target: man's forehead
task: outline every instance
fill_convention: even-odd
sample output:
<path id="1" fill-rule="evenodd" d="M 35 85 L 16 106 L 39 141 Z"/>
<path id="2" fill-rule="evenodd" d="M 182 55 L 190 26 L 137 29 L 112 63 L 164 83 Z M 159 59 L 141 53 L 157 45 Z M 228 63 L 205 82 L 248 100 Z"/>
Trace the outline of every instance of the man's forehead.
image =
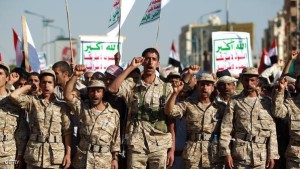
<path id="1" fill-rule="evenodd" d="M 152 57 L 158 58 L 157 54 L 153 52 L 147 52 L 145 56 L 145 58 L 154 58 Z"/>

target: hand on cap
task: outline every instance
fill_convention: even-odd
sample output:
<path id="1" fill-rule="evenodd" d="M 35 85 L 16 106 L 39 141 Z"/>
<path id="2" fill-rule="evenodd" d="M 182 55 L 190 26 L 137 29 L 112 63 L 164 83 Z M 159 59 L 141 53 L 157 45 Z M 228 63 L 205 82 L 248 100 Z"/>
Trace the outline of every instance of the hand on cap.
<path id="1" fill-rule="evenodd" d="M 136 68 L 140 66 L 144 61 L 144 58 L 142 57 L 137 57 L 133 58 L 133 59 L 131 63 L 131 67 L 132 66 Z"/>
<path id="2" fill-rule="evenodd" d="M 198 73 L 200 69 L 200 66 L 196 65 L 191 65 L 190 67 L 189 65 L 188 73 L 194 75 Z"/>
<path id="3" fill-rule="evenodd" d="M 183 89 L 184 85 L 185 84 L 181 81 L 177 82 L 172 83 L 172 85 L 174 92 L 175 93 L 179 94 L 182 89 Z"/>
<path id="4" fill-rule="evenodd" d="M 18 73 L 14 72 L 12 72 L 9 76 L 9 83 L 12 84 L 13 84 L 18 81 L 20 76 L 19 75 Z"/>
<path id="5" fill-rule="evenodd" d="M 85 73 L 86 71 L 86 67 L 83 65 L 77 65 L 75 66 L 74 75 L 79 77 Z"/>

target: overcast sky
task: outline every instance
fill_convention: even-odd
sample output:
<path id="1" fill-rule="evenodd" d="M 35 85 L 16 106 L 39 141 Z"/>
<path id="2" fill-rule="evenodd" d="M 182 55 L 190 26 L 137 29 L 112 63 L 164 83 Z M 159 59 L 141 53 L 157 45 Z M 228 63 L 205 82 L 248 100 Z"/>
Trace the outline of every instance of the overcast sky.
<path id="1" fill-rule="evenodd" d="M 65 7 L 65 0 L 0 0 L 0 51 L 5 62 L 10 63 L 15 57 L 15 52 L 13 46 L 13 40 L 12 27 L 22 36 L 21 21 L 21 16 L 25 15 L 34 41 L 38 50 L 43 43 L 43 30 L 42 19 L 36 16 L 25 14 L 24 10 L 28 10 L 37 13 L 54 20 L 53 25 L 63 28 L 66 36 L 68 35 L 67 28 L 67 23 Z M 183 26 L 189 24 L 198 22 L 201 15 L 216 10 L 223 10 L 218 15 L 221 19 L 222 23 L 226 24 L 225 16 L 226 4 L 225 0 L 171 0 L 163 10 L 161 14 L 160 27 L 160 32 L 158 42 L 158 48 L 161 53 L 161 64 L 167 64 L 171 43 L 174 39 L 178 51 L 178 37 Z M 108 21 L 112 6 L 114 0 L 69 0 L 69 6 L 71 22 L 71 30 L 73 38 L 78 38 L 78 35 L 104 35 L 107 31 Z M 241 23 L 254 22 L 255 26 L 254 52 L 261 52 L 261 39 L 263 34 L 263 30 L 267 27 L 269 20 L 277 16 L 277 14 L 283 7 L 283 0 L 228 0 L 229 4 L 229 22 Z M 124 43 L 123 48 L 123 60 L 130 61 L 132 57 L 139 56 L 145 48 L 154 47 L 157 28 L 157 21 L 141 26 L 139 24 L 149 4 L 150 0 L 137 0 L 122 28 L 121 34 L 127 38 Z M 50 41 L 55 39 L 60 33 L 59 29 L 49 28 L 50 32 Z M 208 17 L 204 17 L 205 23 Z"/>

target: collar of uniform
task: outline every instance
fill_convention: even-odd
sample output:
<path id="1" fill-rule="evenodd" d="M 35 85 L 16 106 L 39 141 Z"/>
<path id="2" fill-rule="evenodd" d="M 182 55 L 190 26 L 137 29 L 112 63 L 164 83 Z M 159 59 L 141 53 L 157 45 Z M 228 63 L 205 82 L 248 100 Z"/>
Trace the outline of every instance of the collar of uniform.
<path id="1" fill-rule="evenodd" d="M 113 110 L 112 106 L 107 102 L 106 101 L 107 105 L 106 104 L 107 108 L 106 108 L 108 111 L 113 112 Z"/>
<path id="2" fill-rule="evenodd" d="M 244 90 L 239 94 L 239 98 L 244 100 L 247 96 L 244 94 Z M 262 99 L 261 95 L 259 95 L 256 91 L 258 99 Z"/>
<path id="3" fill-rule="evenodd" d="M 155 85 L 156 86 L 160 84 L 160 79 L 159 78 L 155 76 L 155 78 L 152 84 L 151 84 L 148 86 Z M 145 85 L 146 83 L 142 78 L 137 85 L 138 86 L 142 86 L 140 85 L 145 86 L 147 85 Z"/>

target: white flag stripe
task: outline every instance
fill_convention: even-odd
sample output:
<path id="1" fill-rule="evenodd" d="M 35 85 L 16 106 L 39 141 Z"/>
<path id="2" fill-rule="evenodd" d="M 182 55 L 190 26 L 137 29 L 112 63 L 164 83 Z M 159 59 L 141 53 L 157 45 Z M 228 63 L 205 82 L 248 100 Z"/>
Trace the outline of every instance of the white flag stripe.
<path id="1" fill-rule="evenodd" d="M 39 72 L 40 70 L 40 64 L 37 52 L 35 48 L 35 46 L 30 32 L 26 21 L 26 32 L 27 36 L 28 50 L 29 64 L 34 72 Z"/>
<path id="2" fill-rule="evenodd" d="M 135 0 L 122 0 L 120 6 L 121 4 L 121 28 L 124 23 L 135 2 Z M 116 36 L 118 34 L 119 30 L 119 24 L 118 22 L 109 28 L 109 33 L 108 31 L 107 35 L 112 36 Z"/>

